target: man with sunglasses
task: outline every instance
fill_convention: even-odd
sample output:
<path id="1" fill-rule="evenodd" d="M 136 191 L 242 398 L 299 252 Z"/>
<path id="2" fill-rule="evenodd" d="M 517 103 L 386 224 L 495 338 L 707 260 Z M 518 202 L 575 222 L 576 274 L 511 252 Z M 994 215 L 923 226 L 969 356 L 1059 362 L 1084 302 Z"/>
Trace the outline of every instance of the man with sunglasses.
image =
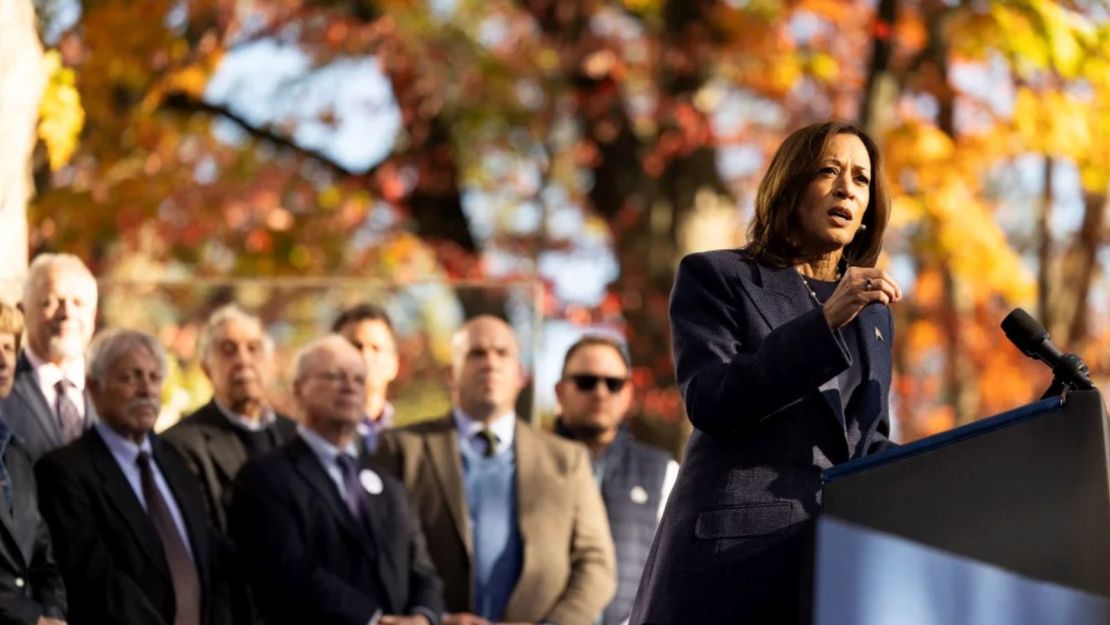
<path id="1" fill-rule="evenodd" d="M 566 353 L 561 378 L 555 387 L 561 410 L 555 429 L 559 434 L 584 443 L 590 451 L 595 478 L 600 485 L 616 550 L 618 588 L 616 594 L 603 615 L 602 625 L 618 625 L 627 621 L 656 527 L 678 472 L 678 465 L 669 454 L 632 439 L 623 424 L 632 404 L 632 387 L 630 379 L 630 359 L 625 345 L 616 339 L 601 335 L 587 335 L 572 345 Z"/>

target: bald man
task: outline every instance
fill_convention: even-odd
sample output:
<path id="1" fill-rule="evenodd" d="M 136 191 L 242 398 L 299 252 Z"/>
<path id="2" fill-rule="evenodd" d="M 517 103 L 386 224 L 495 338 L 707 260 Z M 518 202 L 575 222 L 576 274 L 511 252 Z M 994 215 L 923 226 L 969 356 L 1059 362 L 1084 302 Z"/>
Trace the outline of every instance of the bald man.
<path id="1" fill-rule="evenodd" d="M 246 463 L 236 478 L 229 517 L 231 534 L 239 549 L 255 596 L 267 625 L 302 625 L 314 623 L 393 625 L 438 625 L 443 610 L 442 585 L 432 566 L 417 518 L 410 512 L 403 486 L 393 478 L 376 472 L 358 453 L 358 426 L 362 419 L 366 368 L 360 353 L 339 335 L 328 335 L 309 344 L 296 357 L 293 396 L 302 418 L 297 437 L 276 452 Z"/>
<path id="2" fill-rule="evenodd" d="M 517 341 L 509 325 L 495 317 L 481 316 L 466 322 L 452 340 L 451 388 L 454 407 L 444 418 L 382 433 L 377 453 L 380 464 L 401 478 L 413 496 L 437 570 L 446 582 L 447 625 L 486 625 L 493 622 L 565 625 L 593 625 L 615 591 L 615 571 L 613 547 L 605 512 L 585 447 L 536 430 L 517 418 L 513 408 L 525 382 Z"/>
<path id="3" fill-rule="evenodd" d="M 97 282 L 79 257 L 67 254 L 43 254 L 36 257 L 29 268 L 20 307 L 25 317 L 27 340 L 18 358 L 12 394 L 0 405 L 15 436 L 19 438 L 32 459 L 36 460 L 45 453 L 78 439 L 94 422 L 94 411 L 85 387 L 86 377 L 84 353 L 94 332 L 98 297 Z"/>

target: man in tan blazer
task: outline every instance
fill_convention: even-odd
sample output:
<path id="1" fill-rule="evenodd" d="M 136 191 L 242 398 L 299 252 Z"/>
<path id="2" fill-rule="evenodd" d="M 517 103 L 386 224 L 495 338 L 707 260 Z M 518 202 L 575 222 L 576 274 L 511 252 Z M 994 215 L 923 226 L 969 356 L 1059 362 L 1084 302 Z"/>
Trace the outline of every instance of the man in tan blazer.
<path id="1" fill-rule="evenodd" d="M 466 323 L 453 337 L 451 378 L 454 409 L 444 418 L 382 433 L 376 455 L 382 467 L 400 477 L 411 492 L 423 524 L 432 559 L 444 581 L 448 615 L 443 625 L 487 625 L 492 622 L 555 625 L 593 625 L 615 591 L 615 570 L 613 546 L 604 509 L 585 447 L 537 430 L 517 419 L 513 407 L 525 381 L 516 340 L 508 324 L 493 316 L 479 316 Z"/>

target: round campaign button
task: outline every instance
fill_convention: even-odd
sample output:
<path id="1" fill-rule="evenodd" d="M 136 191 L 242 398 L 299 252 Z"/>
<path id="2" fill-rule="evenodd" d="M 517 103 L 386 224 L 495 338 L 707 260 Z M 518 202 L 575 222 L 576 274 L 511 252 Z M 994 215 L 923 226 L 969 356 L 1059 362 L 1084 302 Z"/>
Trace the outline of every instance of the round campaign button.
<path id="1" fill-rule="evenodd" d="M 374 495 L 380 494 L 383 490 L 384 485 L 380 476 L 370 469 L 363 469 L 359 475 L 360 483 L 367 492 Z"/>
<path id="2" fill-rule="evenodd" d="M 641 486 L 637 485 L 631 489 L 630 494 L 631 501 L 638 504 L 643 504 L 647 503 L 649 498 L 646 490 Z"/>

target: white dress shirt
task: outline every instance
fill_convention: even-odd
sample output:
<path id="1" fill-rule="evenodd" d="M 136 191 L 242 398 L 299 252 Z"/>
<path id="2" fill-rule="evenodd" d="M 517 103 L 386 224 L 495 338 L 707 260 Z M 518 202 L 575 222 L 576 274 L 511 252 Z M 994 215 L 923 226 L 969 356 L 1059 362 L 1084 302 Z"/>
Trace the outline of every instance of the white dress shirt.
<path id="1" fill-rule="evenodd" d="M 28 347 L 25 351 L 40 389 L 52 412 L 56 412 L 57 394 L 55 387 L 62 379 L 68 380 L 71 384 L 67 386 L 67 395 L 84 419 L 87 415 L 84 395 L 86 375 L 84 359 L 78 359 L 65 362 L 61 366 L 44 360 Z"/>
<path id="2" fill-rule="evenodd" d="M 459 435 L 461 445 L 465 445 L 478 456 L 483 456 L 485 452 L 485 440 L 477 440 L 479 432 L 488 427 L 496 437 L 499 450 L 509 449 L 513 443 L 517 417 L 514 411 L 510 411 L 499 416 L 490 421 L 488 425 L 469 416 L 460 408 L 456 407 L 453 411 L 453 416 Z"/>

